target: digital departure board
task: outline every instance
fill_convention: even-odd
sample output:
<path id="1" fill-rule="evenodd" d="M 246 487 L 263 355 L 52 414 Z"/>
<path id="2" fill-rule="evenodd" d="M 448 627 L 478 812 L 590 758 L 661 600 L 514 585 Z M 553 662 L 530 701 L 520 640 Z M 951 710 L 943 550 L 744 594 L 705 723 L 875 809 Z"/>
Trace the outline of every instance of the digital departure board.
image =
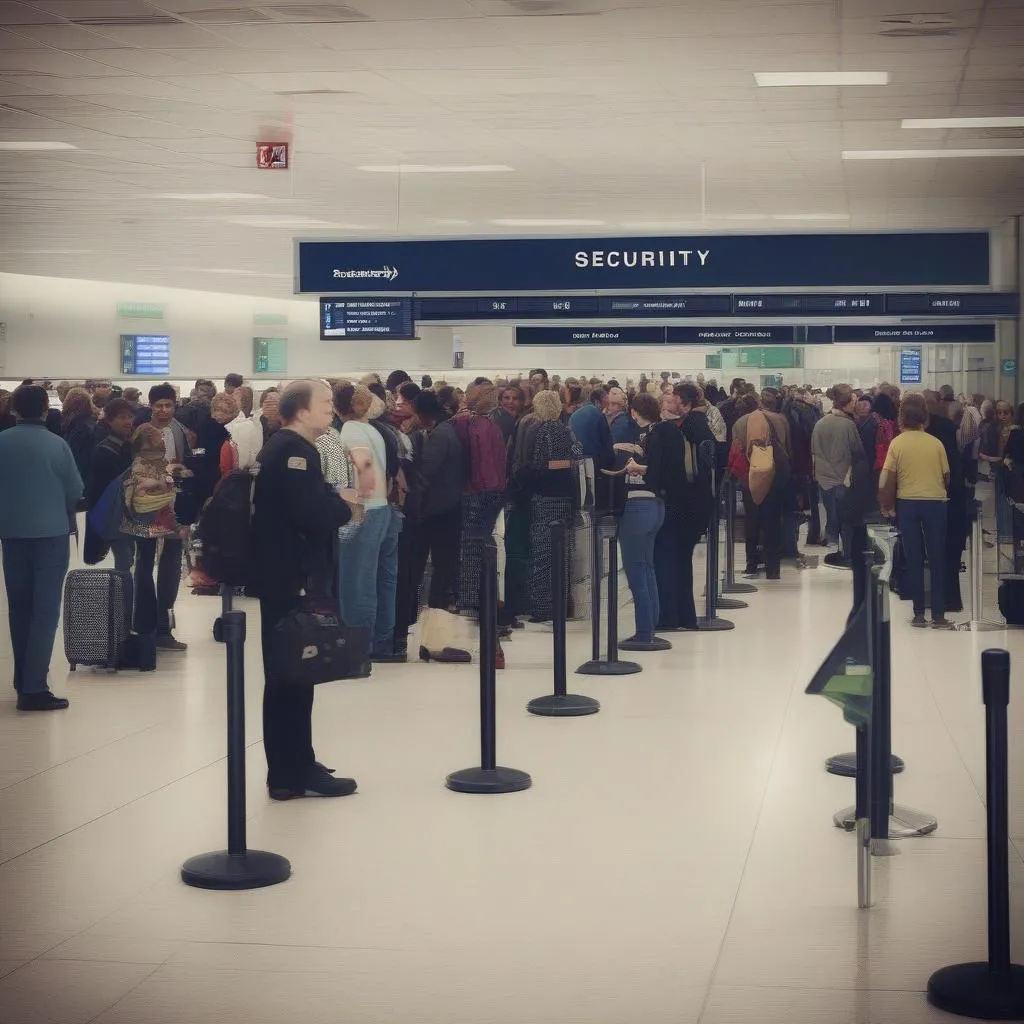
<path id="1" fill-rule="evenodd" d="M 890 314 L 933 315 L 976 315 L 987 316 L 1016 315 L 1019 310 L 1019 296 L 1015 293 L 978 293 L 893 293 L 886 296 L 886 312 Z"/>
<path id="2" fill-rule="evenodd" d="M 833 328 L 835 342 L 840 343 L 878 344 L 908 342 L 936 343 L 990 343 L 996 340 L 994 324 L 878 324 L 872 325 L 841 325 Z"/>
<path id="3" fill-rule="evenodd" d="M 732 296 L 733 314 L 738 316 L 774 314 L 797 315 L 876 315 L 883 312 L 885 299 L 884 294 L 819 294 L 815 293 L 801 294 L 770 293 L 757 295 L 737 294 Z"/>
<path id="4" fill-rule="evenodd" d="M 137 375 L 144 376 L 167 376 L 170 372 L 169 336 L 161 335 L 120 335 L 121 373 L 125 376 Z"/>
<path id="5" fill-rule="evenodd" d="M 730 346 L 736 344 L 785 344 L 792 345 L 798 341 L 802 341 L 802 328 L 789 325 L 749 326 L 743 325 L 699 327 L 673 326 L 666 327 L 666 340 L 668 344 L 713 345 Z"/>
<path id="6" fill-rule="evenodd" d="M 254 372 L 258 374 L 269 373 L 281 374 L 287 372 L 287 339 L 281 338 L 253 337 L 254 360 Z"/>
<path id="7" fill-rule="evenodd" d="M 909 384 L 918 385 L 922 383 L 922 350 L 918 348 L 903 348 L 900 352 L 899 370 L 900 378 L 900 384 Z"/>
<path id="8" fill-rule="evenodd" d="M 621 327 L 602 326 L 598 327 L 525 326 L 516 328 L 515 345 L 571 346 L 665 345 L 665 330 L 664 326 L 652 327 L 631 326 Z"/>
<path id="9" fill-rule="evenodd" d="M 366 339 L 393 340 L 411 340 L 415 338 L 413 314 L 413 300 L 406 298 L 395 298 L 387 296 L 371 296 L 349 299 L 320 298 L 321 340 Z"/>

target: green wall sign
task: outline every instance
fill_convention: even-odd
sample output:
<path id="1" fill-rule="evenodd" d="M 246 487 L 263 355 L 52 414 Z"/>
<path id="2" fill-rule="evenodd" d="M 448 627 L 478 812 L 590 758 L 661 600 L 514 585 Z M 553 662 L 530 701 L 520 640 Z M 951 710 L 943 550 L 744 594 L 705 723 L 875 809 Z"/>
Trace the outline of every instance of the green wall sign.
<path id="1" fill-rule="evenodd" d="M 158 304 L 133 302 L 124 302 L 117 305 L 117 314 L 119 318 L 134 319 L 162 320 L 164 316 L 164 308 Z"/>
<path id="2" fill-rule="evenodd" d="M 1013 377 L 1017 375 L 1018 365 L 1016 359 L 1004 359 L 1001 363 L 1001 374 L 1006 377 Z"/>
<path id="3" fill-rule="evenodd" d="M 255 313 L 253 317 L 253 323 L 257 325 L 288 325 L 288 315 L 276 313 Z"/>

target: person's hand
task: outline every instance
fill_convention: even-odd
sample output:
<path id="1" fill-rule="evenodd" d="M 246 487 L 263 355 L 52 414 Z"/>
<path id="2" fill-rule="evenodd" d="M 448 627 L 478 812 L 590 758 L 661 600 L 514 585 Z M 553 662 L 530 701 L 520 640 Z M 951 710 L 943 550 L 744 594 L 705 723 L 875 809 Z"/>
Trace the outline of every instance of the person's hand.
<path id="1" fill-rule="evenodd" d="M 883 508 L 881 511 L 882 516 L 887 519 L 896 519 L 896 510 L 891 508 L 887 509 Z"/>
<path id="2" fill-rule="evenodd" d="M 180 540 L 187 543 L 190 536 L 190 528 L 186 525 L 180 525 L 177 529 L 177 533 Z"/>
<path id="3" fill-rule="evenodd" d="M 642 475 L 647 468 L 638 463 L 631 457 L 626 464 L 625 467 L 626 472 L 632 474 L 638 474 Z"/>

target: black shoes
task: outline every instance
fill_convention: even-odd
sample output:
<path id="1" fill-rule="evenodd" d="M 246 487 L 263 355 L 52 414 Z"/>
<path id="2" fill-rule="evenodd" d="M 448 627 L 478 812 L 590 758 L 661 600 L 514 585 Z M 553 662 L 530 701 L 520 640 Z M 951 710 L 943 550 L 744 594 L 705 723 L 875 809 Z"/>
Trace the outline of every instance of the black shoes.
<path id="1" fill-rule="evenodd" d="M 330 797 L 341 797 L 353 794 L 358 790 L 356 780 L 347 778 L 336 778 L 318 761 L 309 770 L 305 786 L 301 788 L 269 787 L 270 798 L 277 801 L 284 801 L 311 796 Z"/>
<path id="2" fill-rule="evenodd" d="M 67 709 L 70 702 L 64 698 L 58 698 L 49 690 L 36 693 L 19 694 L 17 701 L 17 709 L 21 711 L 51 711 Z"/>
<path id="3" fill-rule="evenodd" d="M 166 633 L 158 633 L 155 639 L 156 647 L 161 650 L 183 652 L 187 650 L 188 645 L 176 639 L 170 631 Z"/>
<path id="4" fill-rule="evenodd" d="M 852 562 L 837 552 L 832 554 L 826 555 L 822 560 L 824 564 L 830 567 L 849 570 L 852 569 Z"/>

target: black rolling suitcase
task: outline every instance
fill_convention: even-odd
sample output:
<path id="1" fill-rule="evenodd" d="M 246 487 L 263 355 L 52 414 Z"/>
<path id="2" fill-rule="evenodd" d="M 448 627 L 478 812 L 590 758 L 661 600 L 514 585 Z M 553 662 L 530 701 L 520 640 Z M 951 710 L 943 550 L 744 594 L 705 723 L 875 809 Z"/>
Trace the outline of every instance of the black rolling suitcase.
<path id="1" fill-rule="evenodd" d="M 73 672 L 78 665 L 99 666 L 114 670 L 118 667 L 129 635 L 133 603 L 133 582 L 130 573 L 109 569 L 85 569 L 69 571 L 65 583 L 63 603 L 64 652 Z"/>

